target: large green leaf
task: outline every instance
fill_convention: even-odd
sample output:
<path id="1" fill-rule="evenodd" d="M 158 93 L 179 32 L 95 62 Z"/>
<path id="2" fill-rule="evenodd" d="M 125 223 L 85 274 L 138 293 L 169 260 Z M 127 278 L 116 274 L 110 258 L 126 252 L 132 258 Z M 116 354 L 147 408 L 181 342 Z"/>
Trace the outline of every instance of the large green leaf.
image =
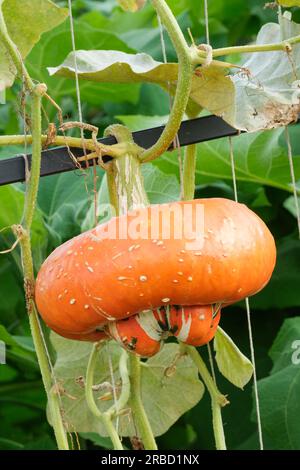
<path id="1" fill-rule="evenodd" d="M 291 182 L 290 169 L 288 160 L 285 149 L 280 146 L 279 140 L 283 132 L 282 128 L 275 130 L 249 134 L 243 134 L 233 139 L 235 167 L 237 180 L 270 186 L 292 192 L 293 188 Z M 199 144 L 197 154 L 196 179 L 196 184 L 204 184 L 220 180 L 232 180 L 232 171 L 231 167 L 229 143 L 228 139 L 220 139 Z M 174 172 L 174 166 L 178 166 L 176 155 L 169 153 L 164 155 L 165 165 L 161 163 L 162 167 L 167 171 Z M 294 156 L 294 164 L 296 180 L 300 180 L 300 156 Z"/>
<path id="2" fill-rule="evenodd" d="M 39 41 L 41 34 L 52 29 L 65 20 L 68 14 L 68 10 L 59 7 L 49 0 L 4 0 L 0 4 L 10 37 L 17 46 L 23 58 L 25 58 L 35 44 Z M 3 44 L 0 44 L 0 91 L 7 87 L 10 87 L 13 83 L 15 78 L 16 72 L 15 68 Z"/>
<path id="3" fill-rule="evenodd" d="M 77 67 L 78 73 L 81 79 L 90 81 L 120 83 L 134 83 L 147 82 L 159 84 L 174 93 L 178 74 L 178 64 L 174 63 L 163 63 L 155 60 L 149 55 L 144 53 L 130 54 L 119 51 L 109 50 L 78 50 L 75 54 L 71 52 L 60 66 L 48 68 L 50 75 L 58 75 L 73 78 L 75 73 L 75 57 L 76 55 Z M 221 115 L 226 120 L 233 122 L 235 114 L 234 104 L 235 96 L 235 91 L 233 83 L 229 77 L 225 75 L 225 69 L 214 67 L 202 68 L 200 73 L 194 73 L 193 78 L 191 96 L 191 102 L 198 106 L 198 110 L 204 107 L 214 114 Z"/>
<path id="4" fill-rule="evenodd" d="M 85 213 L 92 204 L 92 195 L 93 183 L 91 180 L 89 172 L 79 170 L 76 172 L 64 173 L 56 176 L 52 176 L 42 180 L 40 184 L 39 204 L 46 218 L 48 228 L 53 238 L 52 244 L 59 245 L 64 241 L 80 233 L 82 220 L 84 219 Z M 102 173 L 99 172 L 99 184 L 101 181 Z"/>
<path id="5" fill-rule="evenodd" d="M 295 340 L 299 340 L 300 334 L 300 318 L 296 317 L 285 321 L 272 347 L 270 353 L 274 364 L 270 376 L 259 381 L 259 387 L 260 405 L 263 429 L 264 433 L 271 438 L 274 443 L 275 449 L 290 450 L 300 450 L 300 423 L 299 419 L 300 411 L 300 403 L 299 399 L 300 389 L 300 362 L 293 363 L 293 355 L 294 351 L 293 346 Z"/>
<path id="6" fill-rule="evenodd" d="M 164 346 L 161 352 L 147 361 L 146 366 L 142 366 L 142 397 L 146 412 L 149 418 L 152 429 L 155 435 L 163 434 L 178 418 L 197 403 L 202 397 L 204 390 L 202 383 L 198 379 L 197 370 L 188 356 L 184 356 L 178 361 L 175 373 L 170 376 L 165 375 L 166 369 L 170 366 L 179 350 L 179 346 L 174 344 Z M 54 370 L 57 378 L 71 398 L 66 395 L 62 397 L 65 418 L 71 429 L 78 432 L 96 432 L 106 437 L 106 433 L 98 419 L 93 416 L 86 405 L 84 388 L 75 379 L 85 375 L 87 363 L 92 346 L 88 343 L 67 340 L 52 333 L 52 342 L 58 355 Z M 96 368 L 95 383 L 111 382 L 111 378 L 108 365 L 108 354 L 110 354 L 116 382 L 119 378 L 118 363 L 120 355 L 120 348 L 115 344 L 110 344 L 99 351 L 98 362 Z M 124 436 L 136 436 L 136 430 L 130 414 L 126 414 L 120 417 L 119 433 Z M 112 401 L 100 401 L 95 393 L 96 403 L 102 411 L 111 406 Z"/>
<path id="7" fill-rule="evenodd" d="M 47 71 L 48 66 L 61 63 L 72 49 L 71 37 L 70 33 L 69 24 L 65 23 L 49 33 L 44 34 L 40 41 L 31 52 L 26 61 L 28 69 L 33 78 L 46 83 L 50 91 L 51 95 L 55 100 L 59 101 L 64 97 L 76 97 L 76 92 L 75 81 L 59 77 L 50 77 Z M 80 84 L 81 97 L 83 103 L 89 103 L 90 105 L 99 106 L 103 103 L 110 102 L 116 103 L 122 101 L 134 103 L 138 100 L 139 94 L 139 85 L 117 84 L 113 84 L 113 76 L 107 85 L 98 83 L 94 84 L 86 82 Z M 113 31 L 98 30 L 90 26 L 85 22 L 80 19 L 74 22 L 74 27 L 76 38 L 76 45 L 77 49 L 88 48 L 100 48 L 104 50 L 112 48 L 116 48 L 128 52 L 133 52 L 122 40 L 117 37 Z M 53 115 L 53 107 L 47 106 L 47 111 L 51 110 Z"/>
<path id="8" fill-rule="evenodd" d="M 236 386 L 242 389 L 248 383 L 252 376 L 253 372 L 253 367 L 251 362 L 238 348 L 233 341 L 227 334 L 226 332 L 219 327 L 214 338 L 214 348 L 216 352 L 216 362 L 221 373 L 232 383 Z"/>
<path id="9" fill-rule="evenodd" d="M 298 240 L 292 240 L 284 239 L 282 243 L 279 246 L 277 252 L 277 260 L 275 269 L 271 280 L 268 284 L 262 291 L 251 298 L 251 306 L 255 309 L 277 309 L 300 306 L 299 276 L 300 256 L 300 244 Z"/>

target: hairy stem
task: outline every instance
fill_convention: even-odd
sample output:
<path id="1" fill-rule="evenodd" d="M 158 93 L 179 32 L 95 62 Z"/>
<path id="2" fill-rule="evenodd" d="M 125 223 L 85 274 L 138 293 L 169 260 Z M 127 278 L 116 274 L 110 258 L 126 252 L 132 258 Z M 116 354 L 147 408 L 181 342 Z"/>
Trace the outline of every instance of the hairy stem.
<path id="1" fill-rule="evenodd" d="M 33 143 L 32 164 L 27 186 L 23 216 L 23 225 L 14 226 L 14 231 L 16 235 L 20 240 L 22 262 L 24 275 L 24 282 L 26 302 L 32 336 L 44 385 L 48 400 L 51 419 L 57 443 L 59 449 L 66 450 L 69 448 L 68 441 L 61 413 L 59 396 L 53 388 L 53 384 L 52 375 L 46 348 L 39 323 L 38 315 L 34 301 L 34 286 L 35 282 L 31 246 L 30 232 L 33 219 L 37 196 L 40 172 L 41 152 L 41 142 L 40 138 L 41 130 L 41 102 L 42 96 L 46 89 L 45 85 L 36 85 L 32 92 L 31 114 L 33 134 Z"/>
<path id="2" fill-rule="evenodd" d="M 227 55 L 247 53 L 261 52 L 276 51 L 280 51 L 280 50 L 284 51 L 289 50 L 291 46 L 295 44 L 300 43 L 300 35 L 290 38 L 278 43 L 268 44 L 258 44 L 239 46 L 228 47 L 215 49 L 213 51 L 213 57 L 218 57 Z M 205 52 L 199 50 L 198 55 L 203 58 L 205 56 Z"/>
<path id="3" fill-rule="evenodd" d="M 60 407 L 60 397 L 53 387 L 52 373 L 43 336 L 40 325 L 37 311 L 34 300 L 34 287 L 35 283 L 33 263 L 31 247 L 31 229 L 36 203 L 39 183 L 41 159 L 41 105 L 42 97 L 46 91 L 46 86 L 42 84 L 34 84 L 26 69 L 19 51 L 17 47 L 11 39 L 8 33 L 3 14 L 0 7 L 0 40 L 5 47 L 16 69 L 19 76 L 23 81 L 31 96 L 32 143 L 33 148 L 32 155 L 31 169 L 28 177 L 23 216 L 23 225 L 18 225 L 13 227 L 15 234 L 20 240 L 22 264 L 24 275 L 24 283 L 26 302 L 32 336 L 45 390 L 47 395 L 50 414 L 58 448 L 66 451 L 69 447 Z"/>
<path id="4" fill-rule="evenodd" d="M 57 136 L 51 141 L 51 145 L 63 146 L 67 145 L 72 148 L 84 148 L 87 150 L 95 151 L 95 142 L 91 139 L 83 139 L 74 137 L 62 136 Z M 23 136 L 25 135 L 12 135 L 10 136 L 0 136 L 0 146 L 21 145 L 25 143 L 32 144 L 33 140 L 33 136 L 31 135 Z M 99 149 L 103 154 L 108 155 L 114 157 L 118 157 L 124 150 L 122 145 L 115 144 L 113 145 L 104 145 L 99 142 Z M 40 140 L 42 144 L 46 144 L 48 137 L 45 135 L 41 135 Z M 84 161 L 84 157 L 80 160 Z"/>
<path id="5" fill-rule="evenodd" d="M 128 361 L 128 355 L 126 350 L 122 350 L 119 362 L 119 371 L 122 384 L 121 392 L 119 397 L 117 401 L 107 412 L 110 416 L 116 415 L 125 407 L 130 397 L 130 383 L 127 363 Z"/>
<path id="6" fill-rule="evenodd" d="M 163 152 L 167 150 L 170 145 L 175 138 L 187 107 L 191 88 L 193 71 L 190 51 L 182 32 L 172 12 L 164 0 L 152 0 L 153 5 L 168 33 L 175 48 L 178 58 L 179 67 L 177 87 L 172 108 L 168 122 L 165 127 L 163 132 L 157 142 L 150 148 L 144 151 L 141 157 L 143 161 L 150 161 L 160 156 Z"/>
<path id="7" fill-rule="evenodd" d="M 93 346 L 90 357 L 88 363 L 86 375 L 85 390 L 86 401 L 89 408 L 93 415 L 99 419 L 102 423 L 106 430 L 113 444 L 114 450 L 123 450 L 123 446 L 116 430 L 112 422 L 111 415 L 109 412 L 102 413 L 97 406 L 94 399 L 93 393 L 94 377 L 94 373 L 96 365 L 99 348 L 99 344 L 95 343 Z"/>
<path id="8" fill-rule="evenodd" d="M 147 415 L 146 415 L 142 401 L 141 392 L 141 365 L 139 357 L 132 353 L 129 354 L 130 370 L 130 378 L 132 391 L 130 401 L 134 419 L 140 436 L 146 450 L 157 450 L 157 447 L 150 424 Z"/>
<path id="9" fill-rule="evenodd" d="M 207 388 L 207 389 L 210 394 L 212 407 L 213 425 L 216 447 L 217 450 L 226 450 L 226 445 L 221 412 L 221 408 L 228 404 L 228 401 L 226 397 L 220 393 L 204 362 L 196 348 L 190 346 L 186 346 L 185 349 L 186 353 L 190 356 L 194 363 L 197 367 L 200 375 Z"/>

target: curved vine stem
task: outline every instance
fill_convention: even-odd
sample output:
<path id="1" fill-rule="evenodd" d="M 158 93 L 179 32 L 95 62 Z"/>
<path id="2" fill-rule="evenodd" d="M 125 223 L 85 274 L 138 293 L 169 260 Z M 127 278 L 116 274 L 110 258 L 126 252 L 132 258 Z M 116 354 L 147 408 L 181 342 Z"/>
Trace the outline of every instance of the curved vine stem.
<path id="1" fill-rule="evenodd" d="M 122 386 L 120 395 L 116 403 L 112 405 L 112 407 L 106 412 L 111 416 L 119 414 L 121 410 L 125 407 L 130 397 L 130 382 L 128 368 L 127 364 L 128 360 L 128 354 L 126 350 L 122 350 L 119 362 L 119 369 Z"/>
<path id="2" fill-rule="evenodd" d="M 16 237 L 20 240 L 21 254 L 24 276 L 24 285 L 27 309 L 31 331 L 43 382 L 47 396 L 52 424 L 58 447 L 61 451 L 69 448 L 67 435 L 62 417 L 60 406 L 60 398 L 53 387 L 53 378 L 46 347 L 42 334 L 37 311 L 34 300 L 34 285 L 35 283 L 30 234 L 36 204 L 40 174 L 41 156 L 41 103 L 43 95 L 46 93 L 46 86 L 43 84 L 34 85 L 24 65 L 20 54 L 16 46 L 9 36 L 4 19 L 3 15 L 0 7 L 0 38 L 12 60 L 21 79 L 23 79 L 26 87 L 30 93 L 31 97 L 32 144 L 32 161 L 30 173 L 28 178 L 26 191 L 22 225 L 18 225 L 13 227 Z"/>
<path id="3" fill-rule="evenodd" d="M 93 346 L 90 357 L 88 363 L 86 375 L 85 390 L 86 401 L 89 408 L 93 415 L 100 420 L 103 424 L 108 434 L 112 441 L 115 450 L 123 450 L 122 444 L 118 434 L 112 422 L 112 414 L 110 411 L 102 413 L 99 409 L 96 404 L 94 399 L 93 392 L 94 371 L 96 366 L 98 353 L 101 346 L 101 344 L 95 343 Z"/>
<path id="4" fill-rule="evenodd" d="M 157 142 L 151 147 L 143 152 L 141 157 L 144 162 L 152 160 L 160 156 L 163 152 L 167 150 L 170 145 L 175 138 L 187 107 L 192 83 L 193 68 L 190 51 L 182 32 L 171 10 L 164 0 L 152 0 L 153 5 L 157 12 L 171 39 L 177 53 L 179 66 L 178 79 L 176 91 L 173 105 L 168 122 L 165 127 L 163 132 Z"/>
<path id="5" fill-rule="evenodd" d="M 184 350 L 191 358 L 198 369 L 200 375 L 202 379 L 206 386 L 211 398 L 213 425 L 216 447 L 217 450 L 226 450 L 226 444 L 221 413 L 221 409 L 229 403 L 226 397 L 219 391 L 204 362 L 197 350 L 197 349 L 191 346 L 185 346 Z"/>
<path id="6" fill-rule="evenodd" d="M 146 450 L 157 450 L 157 447 L 150 424 L 143 405 L 141 393 L 141 365 L 140 358 L 134 354 L 130 353 L 129 355 L 130 369 L 130 378 L 132 391 L 130 401 L 131 406 L 135 422 L 141 438 L 143 443 Z"/>

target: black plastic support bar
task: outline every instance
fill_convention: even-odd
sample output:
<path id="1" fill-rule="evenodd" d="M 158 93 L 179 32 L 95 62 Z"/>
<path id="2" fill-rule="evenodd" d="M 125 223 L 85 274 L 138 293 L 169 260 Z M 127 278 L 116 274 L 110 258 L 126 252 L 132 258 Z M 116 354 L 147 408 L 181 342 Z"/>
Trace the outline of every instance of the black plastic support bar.
<path id="1" fill-rule="evenodd" d="M 179 141 L 181 146 L 184 146 L 223 137 L 236 135 L 238 132 L 219 117 L 212 115 L 205 117 L 199 118 L 182 122 L 179 132 Z M 73 170 L 77 167 L 72 159 L 71 159 L 66 147 L 57 147 L 42 152 L 41 172 L 41 176 L 46 176 Z M 23 156 L 19 155 L 6 159 L 0 160 L 0 185 L 3 185 L 18 182 L 23 182 L 25 179 L 25 160 Z M 143 148 L 150 148 L 157 140 L 163 131 L 164 126 L 133 132 L 134 141 Z M 115 137 L 99 138 L 99 142 L 109 145 L 116 143 Z M 83 149 L 74 148 L 70 149 L 76 158 L 83 156 Z M 27 155 L 27 161 L 30 168 L 31 155 Z M 85 163 L 81 161 L 81 166 L 85 168 Z M 169 150 L 172 150 L 172 145 Z"/>
<path id="2" fill-rule="evenodd" d="M 180 129 L 178 133 L 180 146 L 185 146 L 224 137 L 234 136 L 240 133 L 219 117 L 212 115 L 182 122 Z M 70 156 L 66 147 L 57 147 L 42 152 L 41 172 L 41 176 L 46 176 L 69 171 L 76 169 L 76 165 Z M 25 158 L 21 154 L 7 159 L 0 160 L 0 185 L 4 185 L 19 182 L 25 181 Z M 146 149 L 151 147 L 157 140 L 163 131 L 164 126 L 133 132 L 134 141 L 140 146 Z M 100 139 L 99 142 L 109 145 L 116 143 L 114 136 Z M 83 156 L 83 149 L 74 148 L 70 149 L 76 158 Z M 31 155 L 27 155 L 26 160 L 30 169 Z M 85 163 L 81 161 L 81 166 L 85 168 Z M 173 149 L 172 145 L 169 150 Z"/>

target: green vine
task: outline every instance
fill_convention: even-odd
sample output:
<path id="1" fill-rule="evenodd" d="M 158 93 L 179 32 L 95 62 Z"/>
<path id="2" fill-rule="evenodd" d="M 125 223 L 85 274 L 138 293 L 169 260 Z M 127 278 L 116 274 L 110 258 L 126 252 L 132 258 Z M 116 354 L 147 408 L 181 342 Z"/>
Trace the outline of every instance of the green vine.
<path id="1" fill-rule="evenodd" d="M 34 300 L 34 286 L 35 282 L 31 246 L 31 239 L 30 234 L 36 203 L 39 183 L 41 159 L 41 100 L 47 89 L 44 84 L 40 84 L 34 85 L 24 65 L 20 54 L 17 48 L 10 38 L 6 26 L 3 15 L 0 8 L 0 39 L 5 46 L 18 72 L 20 78 L 24 80 L 25 85 L 30 93 L 31 99 L 32 143 L 32 158 L 31 169 L 28 177 L 23 216 L 22 225 L 13 226 L 13 230 L 20 243 L 21 249 L 21 254 L 24 276 L 24 285 L 27 309 L 32 336 L 43 381 L 48 400 L 51 419 L 57 443 L 59 449 L 66 450 L 69 448 L 67 436 L 60 408 L 60 398 L 54 386 L 50 364 L 48 358 L 46 346 L 42 334 L 37 311 Z"/>
<path id="2" fill-rule="evenodd" d="M 177 86 L 173 105 L 168 122 L 165 127 L 163 132 L 157 142 L 151 147 L 143 152 L 141 157 L 144 162 L 150 161 L 160 156 L 165 151 L 166 151 L 175 138 L 182 121 L 188 103 L 192 82 L 193 68 L 190 51 L 182 32 L 172 12 L 164 0 L 152 0 L 153 5 L 157 12 L 171 39 L 176 51 L 178 59 L 179 67 Z"/>
<path id="3" fill-rule="evenodd" d="M 85 391 L 86 401 L 89 408 L 93 415 L 101 421 L 105 428 L 113 444 L 114 450 L 123 450 L 122 444 L 118 434 L 112 422 L 112 417 L 113 413 L 111 409 L 103 413 L 99 409 L 95 402 L 93 394 L 94 376 L 95 369 L 97 361 L 98 354 L 100 350 L 104 343 L 100 344 L 94 343 L 89 360 L 87 368 L 86 376 Z"/>
<path id="4" fill-rule="evenodd" d="M 211 399 L 213 425 L 216 447 L 217 450 L 226 450 L 226 445 L 224 432 L 221 411 L 222 407 L 226 406 L 229 403 L 226 396 L 222 395 L 217 388 L 215 383 L 210 374 L 203 360 L 198 352 L 196 348 L 189 346 L 185 346 L 183 349 L 191 358 L 198 369 L 199 373 L 209 392 Z"/>

